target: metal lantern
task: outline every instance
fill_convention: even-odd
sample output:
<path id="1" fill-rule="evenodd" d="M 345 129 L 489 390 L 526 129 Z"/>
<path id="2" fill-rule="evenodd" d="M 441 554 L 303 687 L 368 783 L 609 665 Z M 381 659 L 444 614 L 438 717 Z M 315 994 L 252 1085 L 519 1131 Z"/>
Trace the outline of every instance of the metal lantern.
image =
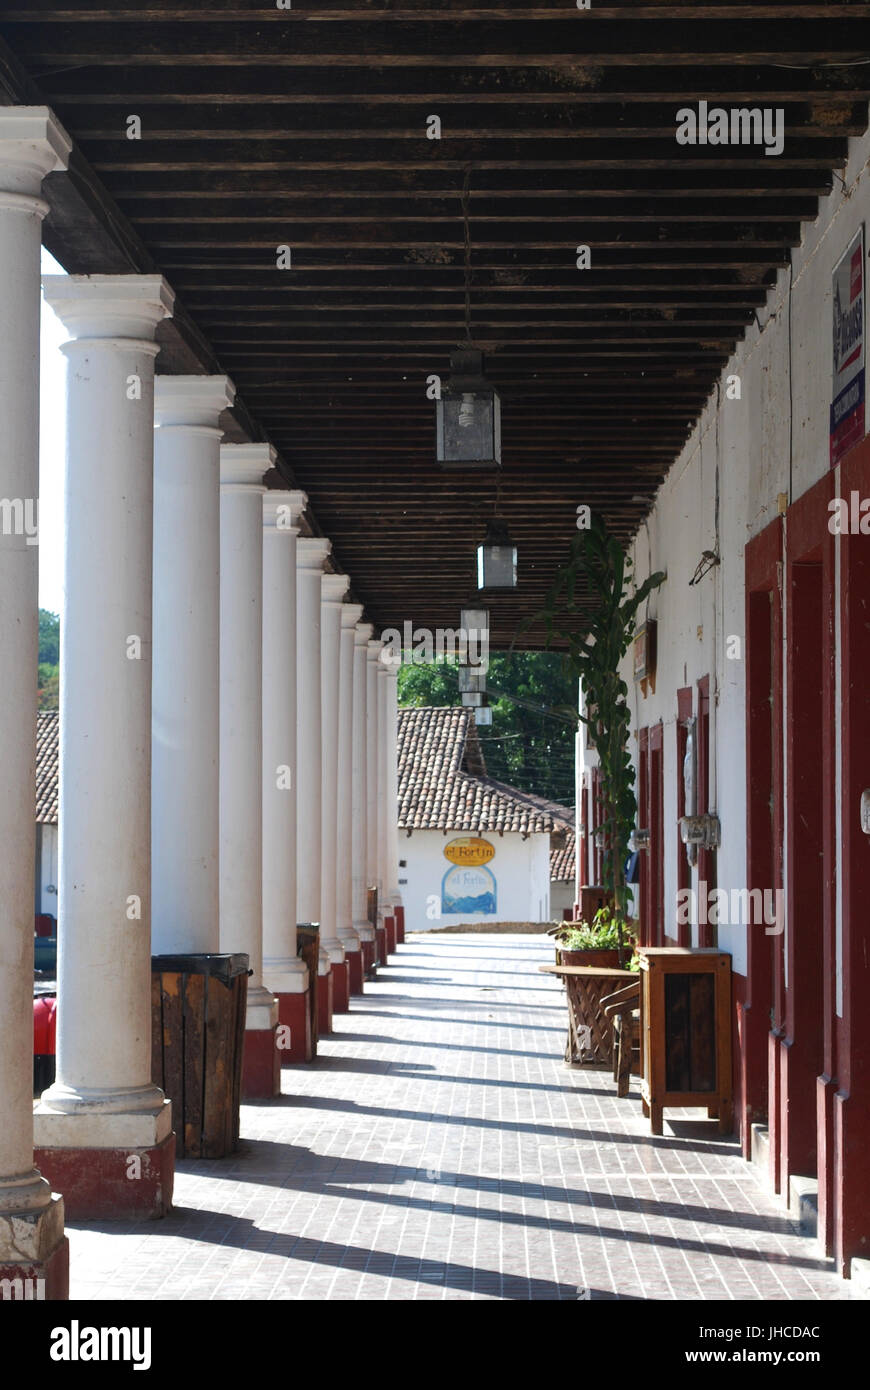
<path id="1" fill-rule="evenodd" d="M 486 671 L 477 666 L 462 665 L 458 666 L 458 688 L 461 693 L 476 692 L 484 692 L 486 688 Z"/>
<path id="2" fill-rule="evenodd" d="M 437 460 L 445 468 L 487 469 L 500 467 L 501 436 L 500 401 L 498 394 L 486 379 L 483 370 L 483 354 L 477 349 L 461 348 L 451 355 L 451 374 L 436 403 L 436 420 Z"/>
<path id="3" fill-rule="evenodd" d="M 460 631 L 465 634 L 465 659 L 468 665 L 486 673 L 489 665 L 489 613 L 487 609 L 479 608 L 461 608 L 460 613 Z"/>
<path id="4" fill-rule="evenodd" d="M 509 533 L 505 522 L 493 518 L 488 527 L 486 537 L 477 549 L 477 590 L 513 590 L 517 584 L 517 549 Z"/>

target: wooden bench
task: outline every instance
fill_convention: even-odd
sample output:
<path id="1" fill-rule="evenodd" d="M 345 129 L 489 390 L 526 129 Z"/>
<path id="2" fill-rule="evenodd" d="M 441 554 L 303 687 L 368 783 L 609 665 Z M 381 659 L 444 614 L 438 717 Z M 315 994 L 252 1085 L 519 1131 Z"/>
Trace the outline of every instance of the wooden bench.
<path id="1" fill-rule="evenodd" d="M 569 1010 L 569 1028 L 565 1059 L 569 1063 L 587 1064 L 591 1062 L 611 1065 L 613 1056 L 614 1036 L 612 1019 L 605 1014 L 602 1000 L 613 992 L 619 982 L 637 984 L 637 977 L 633 972 L 608 967 L 543 965 L 538 967 L 540 972 L 557 975 L 565 981 Z"/>

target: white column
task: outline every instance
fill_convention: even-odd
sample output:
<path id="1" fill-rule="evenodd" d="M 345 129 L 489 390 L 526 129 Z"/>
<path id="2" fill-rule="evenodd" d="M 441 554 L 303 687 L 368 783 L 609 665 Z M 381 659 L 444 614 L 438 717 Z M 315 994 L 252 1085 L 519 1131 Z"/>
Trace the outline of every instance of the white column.
<path id="1" fill-rule="evenodd" d="M 371 638 L 373 629 L 369 623 L 357 623 L 354 633 L 352 740 L 352 908 L 353 924 L 360 941 L 374 941 L 374 930 L 369 923 L 367 913 L 367 889 L 368 885 L 367 856 L 368 809 L 367 800 L 367 645 Z"/>
<path id="2" fill-rule="evenodd" d="M 0 339 L 0 419 L 4 438 L 0 459 L 0 697 L 0 1017 L 0 1110 L 0 1265 L 15 1263 L 17 1214 L 43 1212 L 27 1219 L 53 1229 L 54 1246 L 63 1238 L 63 1205 L 34 1167 L 32 1105 L 34 812 L 36 744 L 37 629 L 38 625 L 36 502 L 38 491 L 40 275 L 41 222 L 49 207 L 39 196 L 43 178 L 49 171 L 66 167 L 71 142 L 47 108 L 6 107 L 0 111 L 0 277 L 3 306 Z M 50 1241 L 40 1253 L 50 1255 Z"/>
<path id="3" fill-rule="evenodd" d="M 382 655 L 377 667 L 378 715 L 377 793 L 378 861 L 379 915 L 386 916 L 391 914 L 392 903 L 389 889 L 388 852 L 388 736 L 387 719 L 389 666 L 385 664 Z"/>
<path id="4" fill-rule="evenodd" d="M 384 752 L 386 813 L 385 818 L 385 893 L 391 906 L 400 906 L 402 902 L 398 881 L 398 705 L 397 697 L 398 664 L 387 668 L 384 683 L 385 715 L 385 748 Z"/>
<path id="5" fill-rule="evenodd" d="M 315 922 L 321 921 L 321 887 L 322 745 L 320 640 L 321 634 L 321 578 L 324 564 L 332 547 L 325 538 L 300 537 L 297 545 L 297 922 Z M 329 974 L 329 955 L 321 948 L 319 974 Z"/>
<path id="6" fill-rule="evenodd" d="M 277 1003 L 262 982 L 263 880 L 262 762 L 263 734 L 262 644 L 263 578 L 263 475 L 274 463 L 274 450 L 264 444 L 224 444 L 220 453 L 220 950 L 248 954 L 250 970 L 246 1028 L 265 1031 L 277 1025 Z"/>
<path id="7" fill-rule="evenodd" d="M 304 993 L 308 985 L 308 969 L 296 953 L 297 785 L 296 719 L 297 715 L 296 580 L 297 523 L 308 501 L 302 491 L 270 490 L 263 498 L 263 982 L 277 995 Z"/>
<path id="8" fill-rule="evenodd" d="M 337 932 L 347 951 L 358 952 L 362 941 L 354 927 L 352 838 L 353 834 L 353 782 L 354 664 L 355 630 L 363 611 L 362 605 L 344 603 L 340 610 L 341 631 L 340 637 L 339 714 L 337 776 L 337 816 L 336 882 Z"/>
<path id="9" fill-rule="evenodd" d="M 218 952 L 219 948 L 219 669 L 220 415 L 234 400 L 234 388 L 226 376 L 158 376 L 155 385 L 154 548 L 154 624 L 152 738 L 152 942 L 154 954 Z"/>
<path id="10" fill-rule="evenodd" d="M 384 644 L 378 640 L 370 640 L 367 644 L 367 665 L 366 736 L 367 758 L 366 789 L 367 821 L 367 887 L 377 887 L 379 891 L 379 916 L 383 914 L 380 902 L 379 865 L 379 828 L 378 824 L 380 743 L 379 738 L 379 726 L 380 688 L 379 684 L 380 654 Z"/>
<path id="11" fill-rule="evenodd" d="M 97 276 L 45 277 L 46 298 L 73 336 L 63 349 L 68 360 L 65 495 L 64 609 L 60 685 L 59 927 L 57 1081 L 43 1096 L 35 1124 L 39 1146 L 115 1150 L 155 1147 L 170 1135 L 170 1103 L 151 1081 L 150 871 L 152 510 L 155 329 L 172 310 L 173 295 L 160 276 Z"/>
<path id="12" fill-rule="evenodd" d="M 338 747 L 339 725 L 340 638 L 342 601 L 349 584 L 349 576 L 341 574 L 323 574 L 321 581 L 321 649 L 322 772 L 321 830 L 322 838 L 321 941 L 333 964 L 343 964 L 344 950 L 337 928 L 336 873 L 338 822 Z"/>

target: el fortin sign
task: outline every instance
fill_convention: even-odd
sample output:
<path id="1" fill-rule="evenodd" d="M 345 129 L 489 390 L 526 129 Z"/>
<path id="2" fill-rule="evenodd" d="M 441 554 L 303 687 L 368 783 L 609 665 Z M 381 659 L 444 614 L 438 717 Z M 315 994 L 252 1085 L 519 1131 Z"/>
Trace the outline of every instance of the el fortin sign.
<path id="1" fill-rule="evenodd" d="M 453 839 L 444 847 L 444 855 L 452 864 L 443 877 L 441 887 L 441 911 L 443 915 L 461 915 L 471 913 L 495 914 L 497 910 L 497 884 L 494 873 L 486 866 L 495 856 L 495 846 L 480 837 L 468 836 Z"/>
<path id="2" fill-rule="evenodd" d="M 865 425 L 864 267 L 864 230 L 863 225 L 834 269 L 832 278 L 833 356 L 832 398 L 830 413 L 830 467 L 835 466 L 848 450 L 864 437 Z"/>

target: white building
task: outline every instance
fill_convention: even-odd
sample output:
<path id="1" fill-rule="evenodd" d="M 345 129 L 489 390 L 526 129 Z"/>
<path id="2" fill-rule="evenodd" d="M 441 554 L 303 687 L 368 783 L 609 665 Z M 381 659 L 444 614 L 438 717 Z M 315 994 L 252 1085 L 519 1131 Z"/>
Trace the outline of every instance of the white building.
<path id="1" fill-rule="evenodd" d="M 548 803 L 487 777 L 472 710 L 460 707 L 399 709 L 398 721 L 399 815 L 399 879 L 407 930 L 426 930 L 451 925 L 505 922 L 540 922 L 550 920 L 550 838 L 555 822 Z"/>

